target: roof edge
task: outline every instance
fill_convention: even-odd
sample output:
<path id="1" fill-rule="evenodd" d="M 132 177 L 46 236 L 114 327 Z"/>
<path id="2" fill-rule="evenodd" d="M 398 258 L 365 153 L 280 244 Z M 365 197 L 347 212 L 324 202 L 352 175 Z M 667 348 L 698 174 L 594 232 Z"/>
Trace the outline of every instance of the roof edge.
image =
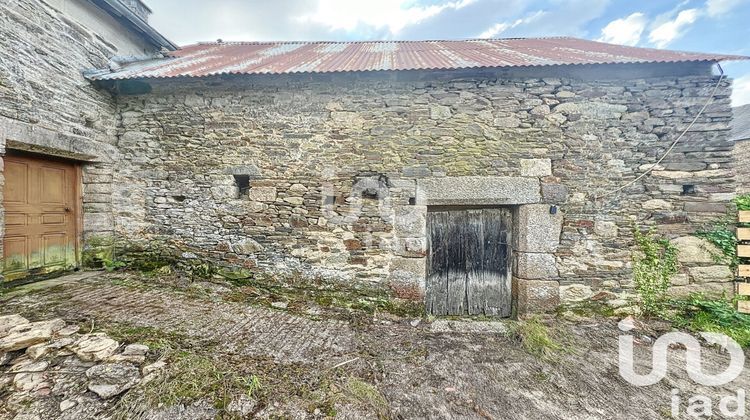
<path id="1" fill-rule="evenodd" d="M 124 20 L 127 26 L 139 33 L 156 46 L 172 51 L 179 49 L 179 46 L 168 39 L 151 26 L 129 8 L 117 0 L 88 0 L 92 3 L 111 15 L 115 18 Z"/>
<path id="2" fill-rule="evenodd" d="M 563 63 L 528 65 L 478 66 L 446 68 L 442 67 L 420 68 L 390 69 L 345 70 L 323 71 L 307 70 L 303 71 L 248 73 L 240 71 L 223 71 L 202 75 L 140 76 L 109 77 L 113 72 L 108 69 L 89 69 L 81 73 L 85 78 L 93 83 L 136 81 L 145 81 L 192 80 L 212 77 L 235 76 L 307 76 L 333 74 L 343 75 L 348 74 L 373 74 L 393 72 L 450 72 L 473 71 L 491 71 L 525 69 L 580 68 L 591 66 L 637 66 L 670 65 L 692 63 L 710 65 L 716 64 L 720 60 L 707 60 L 652 61 L 642 62 L 632 62 L 570 63 Z"/>
<path id="3" fill-rule="evenodd" d="M 547 37 L 543 38 L 505 38 L 440 41 L 348 41 L 222 42 L 193 44 L 171 52 L 164 52 L 165 59 L 134 62 L 115 70 L 111 68 L 109 73 L 90 73 L 89 80 L 162 79 L 177 77 L 202 77 L 237 74 L 301 74 L 421 70 L 428 71 L 561 66 L 632 64 L 703 63 L 712 64 L 733 60 L 746 60 L 750 57 L 736 55 L 663 50 L 622 46 L 569 37 Z"/>

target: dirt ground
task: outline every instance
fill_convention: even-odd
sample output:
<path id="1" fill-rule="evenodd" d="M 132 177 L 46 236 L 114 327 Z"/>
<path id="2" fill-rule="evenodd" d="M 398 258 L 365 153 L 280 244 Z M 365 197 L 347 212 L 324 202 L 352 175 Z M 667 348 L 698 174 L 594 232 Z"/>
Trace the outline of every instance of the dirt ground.
<path id="1" fill-rule="evenodd" d="M 254 286 L 193 282 L 173 277 L 167 280 L 130 273 L 102 273 L 92 277 L 51 287 L 0 296 L 0 315 L 18 313 L 34 321 L 58 316 L 86 331 L 104 331 L 124 343 L 139 342 L 150 345 L 149 359 L 167 361 L 167 374 L 162 382 L 132 389 L 125 394 L 85 412 L 78 412 L 75 418 L 155 418 L 159 419 L 230 418 L 352 418 L 607 419 L 671 419 L 672 389 L 680 390 L 682 419 L 690 396 L 698 394 L 712 398 L 715 418 L 719 418 L 719 399 L 750 388 L 750 375 L 744 374 L 725 386 L 709 388 L 696 384 L 685 374 L 684 349 L 672 349 L 668 376 L 655 386 L 636 387 L 625 382 L 618 373 L 618 318 L 582 317 L 573 321 L 554 316 L 542 319 L 561 348 L 546 358 L 533 354 L 521 344 L 511 321 L 451 321 L 452 331 L 445 332 L 446 321 L 420 318 L 400 308 L 388 307 L 370 296 L 349 301 L 299 293 Z M 651 341 L 670 327 L 659 323 L 647 324 L 635 332 L 638 371 L 645 374 L 651 365 Z M 33 400 L 9 406 L 10 391 L 0 391 L 0 417 L 44 418 L 51 404 Z M 716 348 L 703 348 L 703 371 L 722 372 L 730 359 Z M 489 325 L 488 331 L 472 332 L 474 325 Z M 43 398 L 55 400 L 54 393 Z"/>

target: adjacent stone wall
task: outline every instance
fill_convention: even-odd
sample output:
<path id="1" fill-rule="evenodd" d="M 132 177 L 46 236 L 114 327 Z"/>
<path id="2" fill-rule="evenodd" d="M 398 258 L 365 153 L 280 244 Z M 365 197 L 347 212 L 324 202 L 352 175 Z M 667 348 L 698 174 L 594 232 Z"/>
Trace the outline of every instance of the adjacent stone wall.
<path id="1" fill-rule="evenodd" d="M 237 77 L 151 81 L 146 94 L 118 97 L 121 116 L 119 147 L 124 162 L 115 173 L 116 227 L 123 238 L 165 238 L 185 256 L 274 271 L 299 271 L 305 274 L 381 283 L 420 278 L 425 253 L 423 207 L 417 186 L 434 178 L 489 177 L 533 178 L 539 185 L 539 207 L 528 209 L 550 215 L 550 205 L 558 205 L 561 225 L 557 246 L 519 256 L 518 266 L 545 266 L 533 281 L 560 281 L 563 300 L 577 299 L 601 288 L 616 290 L 631 287 L 632 225 L 657 225 L 662 233 L 672 238 L 687 237 L 700 224 L 724 215 L 735 188 L 728 131 L 730 82 L 723 81 L 715 101 L 669 157 L 652 174 L 618 194 L 604 196 L 649 169 L 709 97 L 717 78 L 710 75 L 708 66 L 576 66 L 497 72 L 410 72 L 361 74 Z M 685 283 L 720 281 L 722 289 L 729 283 L 721 276 L 712 279 L 684 267 Z M 536 217 L 516 217 L 518 223 L 540 224 Z M 537 297 L 544 300 L 549 284 L 542 283 Z M 250 190 L 238 190 L 247 178 Z M 133 86 L 121 85 L 114 88 L 132 91 Z M 503 186 L 487 185 L 502 194 Z"/>
<path id="2" fill-rule="evenodd" d="M 740 140 L 734 142 L 734 157 L 737 185 L 737 190 L 738 194 L 750 194 L 750 139 Z"/>
<path id="3" fill-rule="evenodd" d="M 115 102 L 110 94 L 91 85 L 81 74 L 83 70 L 106 68 L 110 57 L 117 55 L 142 55 L 154 51 L 110 17 L 85 0 L 54 0 L 50 3 L 40 0 L 15 0 L 0 3 L 0 155 L 10 148 L 85 161 L 83 177 L 84 187 L 84 230 L 87 235 L 111 235 L 113 231 L 111 196 L 112 163 L 117 160 L 116 137 L 117 116 Z M 0 206 L 0 226 L 4 226 L 2 210 Z M 0 192 L 3 185 L 0 175 Z"/>

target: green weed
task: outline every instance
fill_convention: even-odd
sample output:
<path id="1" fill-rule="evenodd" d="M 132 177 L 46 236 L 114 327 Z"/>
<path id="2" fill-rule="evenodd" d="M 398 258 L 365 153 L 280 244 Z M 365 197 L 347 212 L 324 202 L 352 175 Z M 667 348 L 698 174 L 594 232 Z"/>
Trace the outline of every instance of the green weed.
<path id="1" fill-rule="evenodd" d="M 388 418 L 388 405 L 386 400 L 377 388 L 373 385 L 356 378 L 352 377 L 345 383 L 344 390 L 349 397 L 359 403 L 369 408 L 381 418 Z"/>
<path id="2" fill-rule="evenodd" d="M 532 317 L 525 320 L 510 324 L 510 336 L 519 341 L 527 352 L 543 360 L 555 360 L 564 350 L 564 346 L 553 338 L 547 326 L 543 323 L 539 317 Z"/>
<path id="3" fill-rule="evenodd" d="M 738 242 L 735 233 L 733 222 L 727 219 L 714 222 L 711 226 L 701 229 L 696 232 L 696 236 L 703 238 L 710 242 L 721 250 L 721 254 L 712 256 L 716 263 L 721 264 L 727 264 L 731 267 L 736 267 L 739 263 L 739 259 L 737 255 L 737 246 Z"/>
<path id="4" fill-rule="evenodd" d="M 715 332 L 725 334 L 736 341 L 744 348 L 750 347 L 750 315 L 739 313 L 736 309 L 736 301 L 731 301 L 727 299 L 716 299 L 708 298 L 699 294 L 695 294 L 683 300 L 675 300 L 670 303 L 673 314 L 670 318 L 676 327 L 683 328 L 696 332 Z"/>
<path id="5" fill-rule="evenodd" d="M 664 308 L 671 277 L 677 272 L 677 261 L 678 249 L 665 238 L 656 237 L 654 227 L 644 232 L 634 226 L 633 233 L 638 249 L 633 258 L 633 268 L 635 288 L 641 298 L 641 308 L 645 315 L 658 316 L 664 314 Z"/>
<path id="6" fill-rule="evenodd" d="M 750 210 L 750 194 L 744 194 L 746 195 L 742 195 L 735 197 L 733 201 L 737 207 L 738 210 L 742 210 L 745 211 Z"/>

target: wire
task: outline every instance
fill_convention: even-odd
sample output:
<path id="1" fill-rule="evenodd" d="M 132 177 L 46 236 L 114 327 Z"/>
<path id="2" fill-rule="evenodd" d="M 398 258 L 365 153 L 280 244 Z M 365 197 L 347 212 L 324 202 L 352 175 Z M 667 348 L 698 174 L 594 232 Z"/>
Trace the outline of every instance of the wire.
<path id="1" fill-rule="evenodd" d="M 706 102 L 690 123 L 675 140 L 658 161 L 653 164 L 649 169 L 631 181 L 620 187 L 604 194 L 594 197 L 595 201 L 597 201 L 602 198 L 615 194 L 631 186 L 648 175 L 664 161 L 686 134 L 693 126 L 704 112 L 707 107 L 712 103 L 716 93 L 724 77 L 724 72 L 720 65 L 717 63 L 718 68 L 720 72 L 720 76 L 709 97 Z"/>

